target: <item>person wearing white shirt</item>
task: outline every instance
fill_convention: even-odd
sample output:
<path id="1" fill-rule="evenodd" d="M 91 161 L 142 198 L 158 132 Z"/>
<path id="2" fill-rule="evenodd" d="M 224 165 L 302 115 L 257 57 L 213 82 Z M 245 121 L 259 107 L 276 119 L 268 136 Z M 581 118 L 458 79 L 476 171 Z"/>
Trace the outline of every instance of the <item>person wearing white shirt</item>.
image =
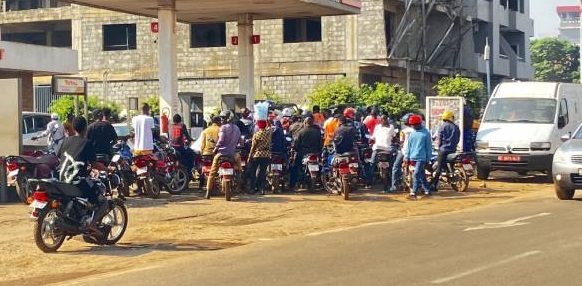
<path id="1" fill-rule="evenodd" d="M 396 134 L 394 126 L 390 124 L 389 119 L 387 115 L 382 115 L 380 123 L 374 129 L 373 135 L 371 138 L 374 142 L 372 148 L 373 152 L 372 155 L 373 165 L 375 162 L 376 156 L 378 152 L 392 152 L 392 142 Z"/>
<path id="2" fill-rule="evenodd" d="M 150 109 L 149 105 L 144 103 L 142 107 L 142 114 L 137 116 L 133 117 L 132 122 L 132 126 L 135 134 L 134 141 L 134 147 L 133 149 L 135 154 L 151 154 L 154 148 L 153 143 L 153 130 L 155 127 L 154 119 L 150 116 Z"/>

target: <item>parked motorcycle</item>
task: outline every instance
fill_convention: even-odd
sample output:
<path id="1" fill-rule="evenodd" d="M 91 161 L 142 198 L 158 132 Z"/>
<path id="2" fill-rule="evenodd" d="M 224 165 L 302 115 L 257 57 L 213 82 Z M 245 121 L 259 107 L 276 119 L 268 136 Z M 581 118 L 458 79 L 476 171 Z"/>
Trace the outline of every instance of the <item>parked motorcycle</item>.
<path id="1" fill-rule="evenodd" d="M 34 221 L 34 239 L 37 247 L 46 253 L 57 251 L 66 239 L 81 234 L 86 242 L 99 245 L 112 245 L 117 243 L 125 233 L 128 221 L 128 216 L 124 201 L 120 198 L 113 198 L 111 189 L 107 185 L 108 175 L 102 171 L 98 181 L 92 181 L 99 190 L 101 203 L 107 204 L 107 209 L 104 216 L 96 225 L 101 235 L 93 236 L 89 235 L 87 229 L 99 208 L 83 197 L 83 191 L 76 186 L 52 179 L 31 179 L 32 183 L 39 186 L 32 196 L 30 203 L 31 212 L 30 219 Z"/>
<path id="2" fill-rule="evenodd" d="M 53 153 L 38 151 L 29 156 L 9 156 L 5 158 L 5 160 L 7 171 L 8 182 L 16 184 L 15 185 L 18 197 L 24 203 L 26 203 L 28 197 L 32 195 L 36 186 L 30 183 L 28 179 L 35 178 L 54 178 L 56 170 L 59 164 L 59 158 Z"/>
<path id="3" fill-rule="evenodd" d="M 159 167 L 163 168 L 165 164 L 161 161 L 153 154 L 146 154 L 144 155 L 140 155 L 133 157 L 133 168 L 135 172 L 136 176 L 136 182 L 143 190 L 148 197 L 155 198 L 159 197 L 161 191 L 161 187 L 159 183 L 156 179 L 155 171 Z"/>
<path id="4" fill-rule="evenodd" d="M 440 183 L 448 184 L 457 192 L 464 192 L 468 189 L 470 177 L 473 173 L 473 167 L 471 163 L 471 158 L 469 153 L 452 153 L 447 156 L 446 160 L 446 164 L 443 168 L 440 178 Z M 433 157 L 431 161 L 432 171 L 436 170 L 436 166 L 438 153 L 433 153 Z M 430 178 L 434 177 L 434 173 L 430 172 L 428 177 Z"/>
<path id="5" fill-rule="evenodd" d="M 286 163 L 283 159 L 283 155 L 278 153 L 272 153 L 271 158 L 271 163 L 268 170 L 267 177 L 267 182 L 271 189 L 273 193 L 278 193 L 281 189 L 281 185 L 284 184 L 284 178 L 283 174 L 287 171 L 288 168 Z"/>
<path id="6" fill-rule="evenodd" d="M 125 141 L 119 140 L 113 147 L 115 155 L 111 161 L 111 166 L 115 169 L 112 171 L 120 176 L 121 181 L 120 186 L 116 189 L 124 196 L 129 196 L 130 192 L 130 186 L 136 182 L 136 176 L 131 167 L 132 161 L 132 155 L 129 147 Z"/>
<path id="7" fill-rule="evenodd" d="M 158 152 L 156 154 L 160 160 L 156 166 L 154 174 L 156 180 L 160 185 L 163 188 L 169 193 L 173 195 L 179 194 L 187 188 L 190 180 L 190 175 L 191 171 L 181 164 L 180 164 L 177 151 L 172 147 L 168 145 L 158 145 L 157 148 Z"/>
<path id="8" fill-rule="evenodd" d="M 313 192 L 317 183 L 319 183 L 321 176 L 320 156 L 316 153 L 311 153 L 305 155 L 302 160 L 303 168 L 302 178 L 300 178 L 306 185 L 309 192 Z"/>
<path id="9" fill-rule="evenodd" d="M 392 168 L 393 159 L 395 155 L 394 152 L 385 151 L 377 150 L 375 160 L 377 173 L 382 183 L 383 190 L 388 190 L 390 187 L 392 179 Z"/>
<path id="10" fill-rule="evenodd" d="M 332 153 L 328 154 L 327 163 L 322 174 L 322 183 L 329 195 L 330 194 L 342 194 L 345 200 L 349 200 L 350 189 L 356 184 L 359 171 L 358 154 L 354 152 L 336 155 Z"/>

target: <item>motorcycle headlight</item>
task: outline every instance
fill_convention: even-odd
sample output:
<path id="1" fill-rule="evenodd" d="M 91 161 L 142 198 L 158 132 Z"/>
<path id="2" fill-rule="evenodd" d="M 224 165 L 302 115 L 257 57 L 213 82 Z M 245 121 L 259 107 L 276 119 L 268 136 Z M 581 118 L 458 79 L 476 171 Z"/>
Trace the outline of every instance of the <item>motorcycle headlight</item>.
<path id="1" fill-rule="evenodd" d="M 476 148 L 479 150 L 485 150 L 489 148 L 489 143 L 486 141 L 477 141 L 476 144 Z"/>
<path id="2" fill-rule="evenodd" d="M 530 149 L 535 150 L 550 150 L 551 148 L 551 143 L 549 142 L 531 142 L 530 145 Z"/>
<path id="3" fill-rule="evenodd" d="M 557 149 L 553 157 L 553 161 L 556 162 L 564 163 L 568 163 L 568 159 L 564 152 L 560 149 Z"/>

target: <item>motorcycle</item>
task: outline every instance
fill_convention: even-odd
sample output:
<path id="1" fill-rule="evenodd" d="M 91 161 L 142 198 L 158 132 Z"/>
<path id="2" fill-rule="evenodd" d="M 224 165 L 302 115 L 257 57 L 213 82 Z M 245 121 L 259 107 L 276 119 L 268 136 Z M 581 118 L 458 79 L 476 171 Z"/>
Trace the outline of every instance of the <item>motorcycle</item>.
<path id="1" fill-rule="evenodd" d="M 273 193 L 279 192 L 281 188 L 281 184 L 283 183 L 283 175 L 288 168 L 283 159 L 283 155 L 278 153 L 272 153 L 271 158 L 271 163 L 268 170 L 267 178 L 267 182 L 271 189 Z"/>
<path id="2" fill-rule="evenodd" d="M 473 175 L 473 167 L 471 163 L 471 158 L 469 153 L 452 153 L 447 156 L 446 160 L 446 164 L 443 168 L 440 178 L 440 183 L 448 184 L 457 192 L 464 192 L 468 189 L 470 177 Z M 432 170 L 436 170 L 436 168 L 438 153 L 434 152 L 431 162 Z M 430 172 L 428 177 L 434 177 L 434 172 Z"/>
<path id="3" fill-rule="evenodd" d="M 177 151 L 172 147 L 168 145 L 158 145 L 156 149 L 159 151 L 156 154 L 159 159 L 157 166 L 154 173 L 155 178 L 158 183 L 163 188 L 169 193 L 173 195 L 179 194 L 187 188 L 190 180 L 189 174 L 192 173 L 186 167 L 180 164 Z"/>
<path id="4" fill-rule="evenodd" d="M 120 186 L 116 189 L 124 196 L 129 196 L 130 186 L 135 183 L 136 179 L 135 173 L 131 170 L 132 155 L 129 147 L 125 141 L 119 140 L 113 147 L 113 149 L 115 154 L 111 161 L 111 166 L 115 169 L 111 172 L 118 174 L 120 177 Z"/>
<path id="5" fill-rule="evenodd" d="M 336 155 L 334 155 L 331 151 L 327 157 L 326 164 L 322 173 L 322 183 L 329 195 L 334 194 L 338 194 L 343 195 L 344 200 L 349 200 L 350 189 L 355 185 L 359 172 L 358 153 L 352 152 Z"/>
<path id="6" fill-rule="evenodd" d="M 30 183 L 28 179 L 35 178 L 41 178 L 46 179 L 51 178 L 55 178 L 55 171 L 59 164 L 59 159 L 54 153 L 50 152 L 37 151 L 29 156 L 9 156 L 5 158 L 5 162 L 7 170 L 7 176 L 9 183 L 14 183 L 16 188 L 17 194 L 20 200 L 25 204 L 27 199 L 33 193 L 36 186 Z"/>
<path id="7" fill-rule="evenodd" d="M 30 218 L 34 223 L 34 239 L 37 247 L 45 253 L 56 252 L 64 242 L 65 238 L 71 238 L 77 235 L 83 235 L 84 242 L 100 245 L 114 245 L 121 239 L 127 229 L 128 216 L 124 201 L 120 198 L 113 198 L 112 192 L 107 183 L 108 179 L 106 172 L 101 172 L 98 180 L 93 182 L 99 190 L 101 203 L 106 204 L 107 209 L 102 219 L 97 223 L 98 235 L 89 235 L 87 229 L 99 208 L 83 197 L 83 191 L 77 186 L 52 179 L 30 179 L 38 187 L 29 200 L 29 205 L 31 209 Z"/>
<path id="8" fill-rule="evenodd" d="M 243 179 L 241 182 L 241 188 L 244 189 L 247 187 L 246 184 L 248 180 L 249 176 L 246 169 L 248 160 L 248 157 L 250 153 L 251 145 L 251 139 L 246 137 L 247 136 L 243 135 L 242 134 L 240 142 L 237 147 L 237 152 L 240 156 L 241 160 L 241 174 L 240 174 Z"/>
<path id="9" fill-rule="evenodd" d="M 308 191 L 313 193 L 315 185 L 321 177 L 320 159 L 319 154 L 315 153 L 309 153 L 304 156 L 302 161 L 303 167 L 303 176 L 302 180 L 306 183 Z"/>
<path id="10" fill-rule="evenodd" d="M 156 168 L 163 168 L 165 164 L 161 161 L 153 154 L 146 154 L 133 157 L 133 169 L 136 175 L 136 182 L 139 186 L 143 187 L 143 190 L 148 197 L 155 198 L 159 197 L 161 191 L 161 187 L 159 183 L 156 179 L 155 173 Z"/>
<path id="11" fill-rule="evenodd" d="M 387 190 L 390 188 L 392 177 L 392 170 L 391 165 L 395 156 L 394 152 L 385 151 L 381 150 L 377 150 L 375 160 L 377 173 L 382 183 L 383 190 Z"/>
<path id="12" fill-rule="evenodd" d="M 235 170 L 235 160 L 233 156 L 221 156 L 218 162 L 219 166 L 218 179 L 214 183 L 214 187 L 220 188 L 222 194 L 224 194 L 226 201 L 231 201 L 233 194 L 238 188 L 238 175 Z M 212 192 L 211 189 L 207 189 L 205 198 L 209 200 Z"/>

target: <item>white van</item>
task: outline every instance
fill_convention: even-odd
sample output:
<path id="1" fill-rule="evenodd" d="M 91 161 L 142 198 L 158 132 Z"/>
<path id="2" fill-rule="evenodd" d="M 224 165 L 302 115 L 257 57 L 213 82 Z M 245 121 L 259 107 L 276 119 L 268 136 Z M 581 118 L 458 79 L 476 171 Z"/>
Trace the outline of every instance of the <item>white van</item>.
<path id="1" fill-rule="evenodd" d="M 509 82 L 499 84 L 494 91 L 490 98 L 481 122 L 476 139 L 478 178 L 484 180 L 489 176 L 490 171 L 497 170 L 515 171 L 521 174 L 531 171 L 542 171 L 551 176 L 552 160 L 554 152 L 562 143 L 560 136 L 572 132 L 582 123 L 582 101 L 582 84 L 531 82 Z"/>

